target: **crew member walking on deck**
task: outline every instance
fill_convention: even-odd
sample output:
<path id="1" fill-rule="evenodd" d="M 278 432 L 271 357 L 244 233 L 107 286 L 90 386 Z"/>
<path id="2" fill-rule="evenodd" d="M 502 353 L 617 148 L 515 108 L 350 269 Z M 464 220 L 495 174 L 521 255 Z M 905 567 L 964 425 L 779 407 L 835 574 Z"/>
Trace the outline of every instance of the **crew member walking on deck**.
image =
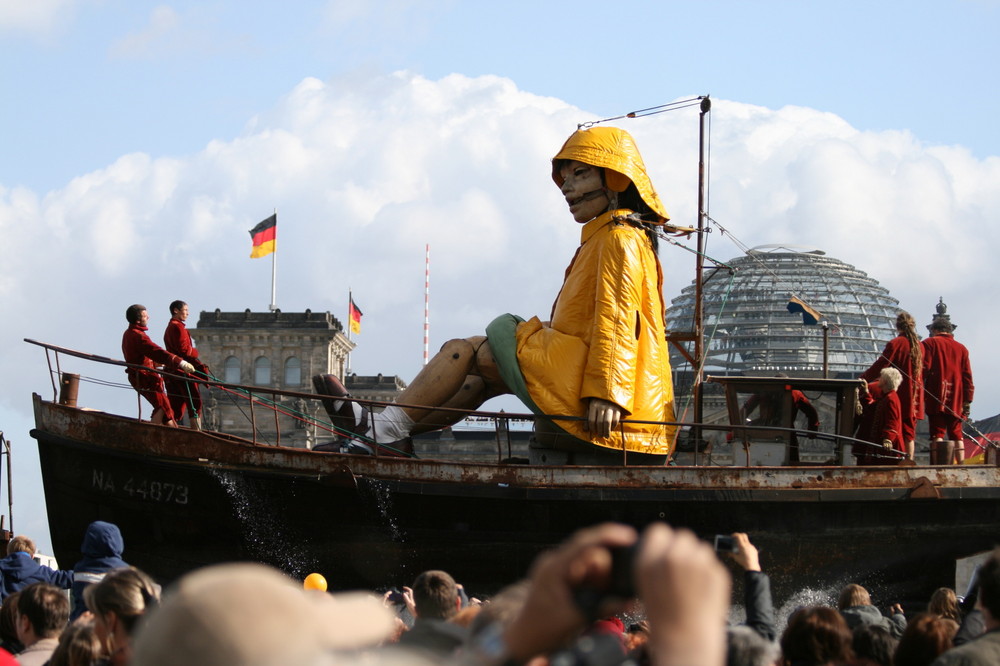
<path id="1" fill-rule="evenodd" d="M 922 342 L 924 358 L 924 384 L 927 394 L 925 402 L 931 440 L 931 464 L 960 464 L 964 459 L 963 423 L 969 416 L 974 393 L 974 387 L 968 351 L 965 346 L 954 340 L 952 323 L 945 318 L 935 318 L 930 327 L 931 337 Z"/>
<path id="2" fill-rule="evenodd" d="M 906 459 L 913 460 L 915 451 L 915 423 L 924 418 L 923 357 L 923 349 L 917 332 L 914 318 L 907 312 L 902 311 L 897 314 L 896 325 L 897 336 L 887 344 L 882 353 L 869 369 L 861 375 L 861 379 L 868 383 L 879 381 L 882 368 L 893 367 L 900 371 L 902 380 L 897 392 L 901 408 L 902 420 L 902 437 L 905 444 Z"/>
<path id="3" fill-rule="evenodd" d="M 126 316 L 129 326 L 123 335 L 122 348 L 125 361 L 134 366 L 142 366 L 148 370 L 137 367 L 127 367 L 126 372 L 130 383 L 154 408 L 150 422 L 163 425 L 176 426 L 176 421 L 160 375 L 152 371 L 159 363 L 174 371 L 192 373 L 195 369 L 193 365 L 180 357 L 161 348 L 150 339 L 146 333 L 149 316 L 145 305 L 133 304 L 126 309 Z"/>
<path id="4" fill-rule="evenodd" d="M 188 305 L 184 301 L 176 300 L 170 304 L 171 318 L 168 322 L 164 335 L 164 346 L 167 351 L 180 357 L 194 366 L 198 373 L 204 376 L 209 376 L 208 366 L 199 360 L 198 353 L 186 328 L 185 322 L 189 315 Z M 175 419 L 179 422 L 182 418 L 186 408 L 189 412 L 189 423 L 192 428 L 201 430 L 200 418 L 202 409 L 202 402 L 200 394 L 200 384 L 180 379 L 165 377 L 164 381 L 168 397 Z"/>

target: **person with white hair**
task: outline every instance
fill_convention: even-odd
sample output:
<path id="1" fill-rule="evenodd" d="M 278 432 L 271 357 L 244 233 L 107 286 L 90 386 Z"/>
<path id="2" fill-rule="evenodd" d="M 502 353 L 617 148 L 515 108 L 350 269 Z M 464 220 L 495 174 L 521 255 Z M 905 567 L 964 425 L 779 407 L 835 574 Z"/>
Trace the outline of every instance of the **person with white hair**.
<path id="1" fill-rule="evenodd" d="M 884 465 L 893 464 L 906 456 L 906 447 L 903 432 L 903 420 L 902 409 L 897 390 L 902 382 L 902 375 L 898 369 L 891 367 L 881 369 L 878 382 L 863 384 L 861 400 L 865 407 L 866 413 L 859 428 L 858 437 L 878 445 L 874 451 L 866 451 L 859 455 L 858 464 Z"/>

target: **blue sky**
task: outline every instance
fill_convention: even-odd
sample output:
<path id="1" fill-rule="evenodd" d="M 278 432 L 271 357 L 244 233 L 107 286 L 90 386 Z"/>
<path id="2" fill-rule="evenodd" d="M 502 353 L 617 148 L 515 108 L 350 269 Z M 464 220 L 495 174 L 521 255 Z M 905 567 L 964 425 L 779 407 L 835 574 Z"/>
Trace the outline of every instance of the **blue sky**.
<path id="1" fill-rule="evenodd" d="M 1000 362 L 993 360 L 992 313 L 980 307 L 999 296 L 990 269 L 1000 233 L 1000 135 L 996 126 L 999 2 L 618 2 L 505 2 L 144 2 L 132 0 L 0 0 L 0 228 L 8 247 L 0 287 L 10 318 L 2 333 L 0 428 L 15 444 L 15 524 L 47 547 L 28 397 L 49 387 L 41 353 L 20 341 L 28 337 L 118 358 L 124 307 L 137 300 L 150 306 L 153 331 L 166 324 L 166 303 L 183 297 L 193 310 L 267 308 L 270 264 L 248 260 L 247 228 L 279 209 L 278 304 L 284 310 L 329 310 L 343 320 L 349 287 L 366 315 L 354 361 L 358 373 L 416 374 L 422 354 L 423 246 L 432 246 L 432 348 L 450 337 L 474 334 L 499 311 L 546 314 L 574 245 L 576 231 L 547 175 L 549 158 L 578 123 L 702 94 L 713 95 L 712 213 L 747 244 L 790 243 L 820 247 L 877 278 L 921 322 L 928 321 L 938 297 L 946 298 L 981 379 L 972 415 L 980 419 L 1000 412 L 1000 392 L 987 379 Z M 658 189 L 676 220 L 694 220 L 695 114 L 681 112 L 621 123 L 636 136 Z M 688 256 L 662 250 L 669 299 L 692 279 Z M 739 252 L 716 236 L 709 252 L 725 260 Z M 104 396 L 85 386 L 83 400 L 108 409 Z"/>
<path id="2" fill-rule="evenodd" d="M 1000 7 L 996 1 L 918 2 L 624 2 L 618 16 L 609 16 L 607 3 L 587 2 L 181 2 L 161 5 L 120 0 L 38 0 L 30 4 L 52 7 L 57 15 L 34 30 L 15 25 L 1 26 L 5 86 L 12 94 L 1 107 L 5 154 L 0 182 L 48 189 L 130 152 L 182 156 L 202 149 L 210 140 L 237 137 L 250 117 L 267 108 L 306 75 L 326 79 L 337 74 L 410 70 L 434 80 L 456 71 L 471 76 L 490 74 L 511 78 L 522 91 L 558 98 L 602 117 L 701 93 L 773 109 L 794 104 L 834 113 L 861 130 L 906 129 L 928 143 L 965 145 L 978 157 L 1000 154 L 1000 136 L 993 120 L 998 86 L 992 63 L 997 62 Z"/>

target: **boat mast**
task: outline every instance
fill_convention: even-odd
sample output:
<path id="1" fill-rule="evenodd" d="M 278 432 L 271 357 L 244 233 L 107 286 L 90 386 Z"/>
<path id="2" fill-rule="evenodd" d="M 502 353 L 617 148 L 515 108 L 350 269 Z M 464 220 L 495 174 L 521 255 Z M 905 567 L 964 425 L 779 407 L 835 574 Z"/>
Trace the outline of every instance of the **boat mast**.
<path id="1" fill-rule="evenodd" d="M 692 389 L 694 402 L 694 422 L 695 464 L 698 464 L 698 445 L 701 439 L 701 429 L 697 427 L 703 420 L 702 379 L 703 370 L 704 342 L 703 307 L 703 279 L 705 240 L 705 224 L 707 216 L 706 149 L 706 132 L 707 120 L 711 107 L 711 99 L 706 96 L 701 99 L 700 110 L 698 187 L 697 251 L 696 256 L 695 297 L 693 324 L 694 341 L 693 352 L 695 375 Z"/>

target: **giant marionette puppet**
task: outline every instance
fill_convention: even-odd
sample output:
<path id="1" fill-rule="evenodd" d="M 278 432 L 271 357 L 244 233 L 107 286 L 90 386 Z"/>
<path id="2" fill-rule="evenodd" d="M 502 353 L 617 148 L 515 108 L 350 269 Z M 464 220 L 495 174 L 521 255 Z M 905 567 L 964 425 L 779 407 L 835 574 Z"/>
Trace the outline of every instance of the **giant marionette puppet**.
<path id="1" fill-rule="evenodd" d="M 660 461 L 671 452 L 675 429 L 655 422 L 674 421 L 672 382 L 665 334 L 662 271 L 657 255 L 656 231 L 670 219 L 651 183 L 633 138 L 620 128 L 596 127 L 573 133 L 552 161 L 552 175 L 581 231 L 581 243 L 568 268 L 548 322 L 503 315 L 489 325 L 486 335 L 448 341 L 399 397 L 397 403 L 376 414 L 351 401 L 334 399 L 348 393 L 332 374 L 313 378 L 318 391 L 335 397 L 324 401 L 334 425 L 370 449 L 376 445 L 411 454 L 410 435 L 441 428 L 459 421 L 465 414 L 434 409 L 440 407 L 474 410 L 493 396 L 514 392 L 538 417 L 535 431 L 557 449 L 622 458 L 623 447 L 630 463 Z M 578 417 L 574 420 L 543 418 L 552 415 Z"/>

